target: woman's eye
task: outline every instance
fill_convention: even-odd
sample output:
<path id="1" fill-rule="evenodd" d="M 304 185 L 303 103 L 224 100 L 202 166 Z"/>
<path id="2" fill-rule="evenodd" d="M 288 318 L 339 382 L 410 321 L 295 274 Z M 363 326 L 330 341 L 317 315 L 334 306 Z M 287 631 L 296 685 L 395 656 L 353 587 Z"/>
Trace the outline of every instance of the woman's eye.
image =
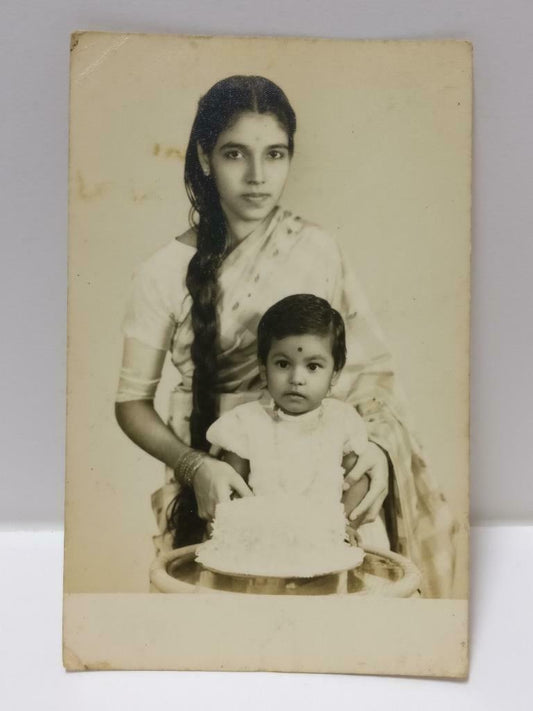
<path id="1" fill-rule="evenodd" d="M 227 151 L 224 155 L 225 158 L 231 160 L 237 160 L 242 157 L 242 155 L 241 151 L 235 150 L 229 150 L 231 151 Z"/>
<path id="2" fill-rule="evenodd" d="M 279 150 L 271 150 L 268 155 L 271 159 L 278 160 L 282 159 L 285 157 L 285 153 Z"/>

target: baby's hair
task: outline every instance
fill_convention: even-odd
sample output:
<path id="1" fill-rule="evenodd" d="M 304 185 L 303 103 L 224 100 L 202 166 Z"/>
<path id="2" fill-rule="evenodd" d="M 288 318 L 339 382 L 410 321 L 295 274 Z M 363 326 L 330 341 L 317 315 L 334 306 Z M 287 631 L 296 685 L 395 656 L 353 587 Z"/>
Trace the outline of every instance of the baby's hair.
<path id="1" fill-rule="evenodd" d="M 346 346 L 344 322 L 339 312 L 330 306 L 327 300 L 311 294 L 297 294 L 285 298 L 277 302 L 265 312 L 258 325 L 258 360 L 265 365 L 273 340 L 280 340 L 289 336 L 308 334 L 323 336 L 331 335 L 332 341 L 332 353 L 335 371 L 341 371 L 346 361 Z"/>

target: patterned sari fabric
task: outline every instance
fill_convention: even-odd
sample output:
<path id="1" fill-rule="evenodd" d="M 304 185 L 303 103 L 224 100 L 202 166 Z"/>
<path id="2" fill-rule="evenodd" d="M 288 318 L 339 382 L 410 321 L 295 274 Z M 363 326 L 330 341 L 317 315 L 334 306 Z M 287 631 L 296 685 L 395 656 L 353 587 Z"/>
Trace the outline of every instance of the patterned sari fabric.
<path id="1" fill-rule="evenodd" d="M 256 355 L 256 330 L 261 315 L 278 300 L 297 293 L 312 293 L 327 299 L 343 316 L 346 326 L 348 361 L 331 395 L 355 406 L 367 425 L 368 437 L 385 450 L 389 458 L 390 484 L 386 516 L 392 548 L 414 561 L 423 573 L 423 596 L 445 597 L 450 595 L 454 569 L 454 523 L 445 500 L 428 471 L 420 447 L 412 433 L 396 383 L 390 355 L 355 277 L 351 272 L 335 241 L 320 228 L 277 207 L 268 225 L 247 237 L 225 260 L 219 273 L 220 295 L 218 305 L 219 330 L 217 391 L 220 395 L 220 413 L 239 404 L 259 398 L 262 394 Z M 167 258 L 153 259 L 145 264 L 138 289 L 137 306 L 131 308 L 125 334 L 144 339 L 134 322 L 143 318 L 143 307 L 151 317 L 167 312 L 167 325 L 158 346 L 153 338 L 143 340 L 159 347 L 169 347 L 173 363 L 183 379 L 171 396 L 169 424 L 182 440 L 188 441 L 193 365 L 189 356 L 193 336 L 190 315 L 190 299 L 185 286 L 185 272 L 194 248 L 176 242 L 171 250 L 179 256 L 171 285 L 172 297 L 166 297 L 161 274 L 157 274 L 158 264 L 165 261 L 164 274 L 172 274 Z M 160 547 L 168 547 L 168 535 L 164 535 L 166 506 L 179 490 L 172 471 L 167 471 L 167 484 L 153 495 L 153 505 L 162 533 L 158 541 Z M 151 303 L 140 307 L 139 298 Z M 155 291 L 148 286 L 158 283 Z"/>

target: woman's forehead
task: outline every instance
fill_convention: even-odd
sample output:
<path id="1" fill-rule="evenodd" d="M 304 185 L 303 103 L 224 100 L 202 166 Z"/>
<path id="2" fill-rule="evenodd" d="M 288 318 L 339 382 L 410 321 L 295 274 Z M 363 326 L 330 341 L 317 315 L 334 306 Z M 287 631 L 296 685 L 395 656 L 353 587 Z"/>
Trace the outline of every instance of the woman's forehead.
<path id="1" fill-rule="evenodd" d="M 221 133 L 217 141 L 217 147 L 220 147 L 228 143 L 233 144 L 238 144 L 246 146 L 269 145 L 288 145 L 288 140 L 287 133 L 276 117 L 272 114 L 266 113 L 246 112 L 239 115 L 232 123 L 232 124 Z"/>

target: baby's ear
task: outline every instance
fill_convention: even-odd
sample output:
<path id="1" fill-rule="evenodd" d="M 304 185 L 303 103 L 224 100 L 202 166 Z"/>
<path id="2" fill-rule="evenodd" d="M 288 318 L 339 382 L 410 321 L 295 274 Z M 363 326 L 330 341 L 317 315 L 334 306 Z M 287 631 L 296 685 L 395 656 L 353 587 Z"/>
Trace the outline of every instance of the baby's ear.
<path id="1" fill-rule="evenodd" d="M 339 369 L 338 371 L 334 371 L 330 382 L 330 386 L 334 386 L 337 382 L 340 376 L 341 371 Z"/>
<path id="2" fill-rule="evenodd" d="M 264 364 L 260 362 L 259 363 L 259 373 L 261 380 L 262 384 L 266 386 L 267 382 L 266 373 L 266 368 Z"/>

